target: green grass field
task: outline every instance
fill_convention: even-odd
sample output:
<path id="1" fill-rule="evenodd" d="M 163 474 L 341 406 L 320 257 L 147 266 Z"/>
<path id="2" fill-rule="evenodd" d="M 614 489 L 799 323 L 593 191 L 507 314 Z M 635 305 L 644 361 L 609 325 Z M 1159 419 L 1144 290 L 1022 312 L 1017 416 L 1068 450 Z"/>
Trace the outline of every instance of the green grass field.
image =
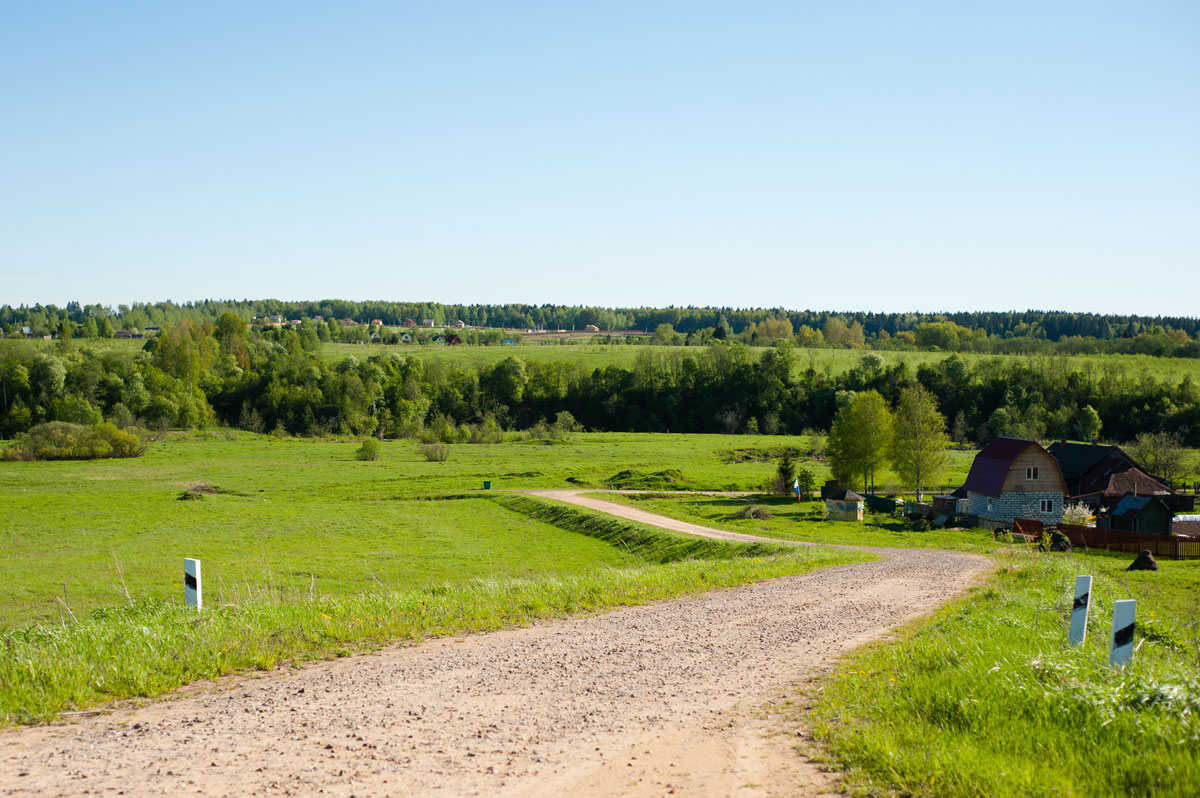
<path id="1" fill-rule="evenodd" d="M 434 346 L 326 343 L 321 346 L 321 357 L 334 362 L 352 354 L 362 360 L 374 354 L 388 353 L 413 354 L 428 360 L 456 362 L 473 367 L 494 363 L 514 355 L 529 362 L 573 362 L 590 369 L 613 365 L 630 367 L 642 352 L 671 357 L 703 352 L 703 348 L 670 346 L 524 343 L 514 346 Z M 960 352 L 960 357 L 970 364 L 990 358 L 1021 362 L 1037 370 L 1061 372 L 1076 371 L 1094 375 L 1112 374 L 1137 379 L 1147 376 L 1177 382 L 1187 375 L 1200 380 L 1200 359 L 1158 358 L 1146 355 L 1072 355 L 1068 356 L 990 355 Z M 840 374 L 859 364 L 867 350 L 849 349 L 801 348 L 794 348 L 794 370 L 797 374 L 811 367 L 819 373 Z M 922 365 L 940 362 L 950 355 L 946 352 L 910 352 L 881 350 L 877 352 L 888 366 L 904 362 L 913 373 Z M 751 357 L 759 357 L 766 349 L 762 347 L 750 347 Z"/>
<path id="2" fill-rule="evenodd" d="M 452 362 L 470 367 L 496 363 L 512 355 L 530 362 L 575 362 L 588 369 L 601 368 L 611 365 L 630 367 L 642 352 L 671 356 L 701 353 L 702 348 L 652 345 L 607 345 L 580 343 L 523 342 L 514 346 L 439 346 L 330 343 L 321 344 L 320 355 L 325 361 L 338 361 L 352 355 L 362 360 L 377 354 L 397 353 L 439 362 Z M 984 359 L 994 358 L 1025 363 L 1034 369 L 1061 372 L 1077 371 L 1093 375 L 1111 374 L 1131 379 L 1147 377 L 1177 382 L 1187 376 L 1200 381 L 1200 359 L 1154 357 L 1146 355 L 995 355 L 960 353 L 960 357 L 972 364 Z M 798 348 L 794 349 L 794 369 L 798 373 L 812 367 L 819 373 L 840 374 L 857 365 L 868 350 L 850 349 Z M 921 365 L 939 362 L 949 356 L 948 352 L 878 350 L 888 367 L 903 361 L 913 373 Z M 75 339 L 73 346 L 111 351 L 136 352 L 145 344 L 144 340 Z M 29 346 L 42 351 L 54 351 L 58 342 L 0 340 L 0 346 Z M 766 350 L 762 347 L 750 347 L 751 357 L 759 357 Z"/>
<path id="3" fill-rule="evenodd" d="M 657 471 L 666 463 L 681 469 L 690 487 L 747 490 L 761 485 L 774 469 L 771 462 L 726 463 L 721 453 L 729 448 L 761 445 L 762 437 L 745 436 L 596 433 L 555 445 L 518 441 L 488 445 L 452 444 L 447 463 L 426 462 L 413 441 L 384 441 L 378 462 L 356 461 L 354 441 L 283 439 L 222 430 L 170 436 L 136 459 L 86 462 L 0 463 L 0 488 L 6 500 L 0 538 L 7 555 L 0 560 L 0 628 L 59 617 L 63 599 L 77 615 L 123 600 L 120 571 L 131 596 L 157 598 L 175 595 L 183 556 L 202 558 L 211 597 L 234 601 L 265 592 L 286 595 L 343 595 L 370 588 L 405 589 L 444 581 L 575 573 L 599 563 L 620 564 L 620 553 L 534 525 L 546 538 L 531 538 L 528 519 L 516 519 L 502 507 L 477 500 L 430 502 L 423 497 L 477 491 L 487 479 L 497 488 L 602 486 L 607 478 L 624 469 Z M 193 502 L 177 500 L 185 486 L 202 482 L 223 491 Z M 805 438 L 770 438 L 772 445 L 807 446 Z"/>

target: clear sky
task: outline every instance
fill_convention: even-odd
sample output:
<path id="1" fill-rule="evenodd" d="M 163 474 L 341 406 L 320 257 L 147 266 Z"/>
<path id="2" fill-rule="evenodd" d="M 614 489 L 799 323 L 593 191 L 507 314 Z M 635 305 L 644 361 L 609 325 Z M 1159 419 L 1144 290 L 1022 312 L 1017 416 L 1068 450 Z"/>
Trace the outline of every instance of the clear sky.
<path id="1" fill-rule="evenodd" d="M 1181 2 L 790 2 L 424 3 L 64 2 L 5 4 L 0 39 L 0 304 L 278 297 L 639 305 L 716 305 L 888 310 L 1053 309 L 1200 316 L 1200 3 Z"/>

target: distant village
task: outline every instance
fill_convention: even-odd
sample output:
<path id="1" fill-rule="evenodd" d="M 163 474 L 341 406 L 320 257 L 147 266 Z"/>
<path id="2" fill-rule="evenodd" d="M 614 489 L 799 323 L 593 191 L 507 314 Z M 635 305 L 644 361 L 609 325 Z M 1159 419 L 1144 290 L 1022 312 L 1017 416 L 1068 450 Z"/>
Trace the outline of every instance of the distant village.
<path id="1" fill-rule="evenodd" d="M 1031 440 L 1001 437 L 994 439 L 976 455 L 964 484 L 952 493 L 932 498 L 932 503 L 902 503 L 898 512 L 913 517 L 925 517 L 934 527 L 957 523 L 974 528 L 1005 530 L 1040 539 L 1044 530 L 1055 526 L 1075 545 L 1130 550 L 1156 542 L 1152 536 L 1193 544 L 1200 556 L 1200 515 L 1194 514 L 1196 495 L 1176 490 L 1169 482 L 1150 473 L 1117 445 L 1059 441 L 1046 448 Z M 864 507 L 886 511 L 895 508 L 895 499 L 859 494 L 830 482 L 822 490 L 828 520 L 862 520 Z M 1084 523 L 1063 523 L 1066 510 L 1088 513 Z"/>

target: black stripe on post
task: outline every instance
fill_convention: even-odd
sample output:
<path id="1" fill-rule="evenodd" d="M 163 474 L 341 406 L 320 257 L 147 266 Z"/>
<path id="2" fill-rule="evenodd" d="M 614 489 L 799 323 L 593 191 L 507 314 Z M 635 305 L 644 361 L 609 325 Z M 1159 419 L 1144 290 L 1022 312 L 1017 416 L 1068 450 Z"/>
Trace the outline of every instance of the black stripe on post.
<path id="1" fill-rule="evenodd" d="M 1132 623 L 1113 632 L 1113 645 L 1118 648 L 1128 645 L 1132 642 L 1136 623 Z"/>
<path id="2" fill-rule="evenodd" d="M 1081 609 L 1088 606 L 1088 604 L 1090 593 L 1085 593 L 1074 599 L 1073 610 Z"/>
<path id="3" fill-rule="evenodd" d="M 185 572 L 185 586 L 190 589 L 195 590 L 197 586 L 196 578 L 191 574 Z"/>

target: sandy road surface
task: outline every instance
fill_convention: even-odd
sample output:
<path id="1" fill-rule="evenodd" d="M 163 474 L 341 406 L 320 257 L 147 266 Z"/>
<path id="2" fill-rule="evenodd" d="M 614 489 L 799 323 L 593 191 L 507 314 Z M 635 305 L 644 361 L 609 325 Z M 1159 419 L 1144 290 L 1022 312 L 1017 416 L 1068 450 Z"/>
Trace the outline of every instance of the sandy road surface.
<path id="1" fill-rule="evenodd" d="M 987 559 L 955 552 L 890 551 L 885 559 L 663 602 L 465 638 L 443 639 L 281 672 L 229 679 L 180 691 L 171 699 L 58 725 L 0 732 L 0 794 L 190 794 L 523 795 L 795 795 L 818 790 L 825 778 L 804 762 L 770 716 L 771 701 L 790 684 L 823 672 L 836 656 L 951 598 L 990 567 Z M 678 529 L 679 522 L 601 501 L 628 518 Z M 552 497 L 594 507 L 598 501 L 570 492 Z M 681 530 L 728 538 L 731 534 L 687 525 Z"/>

